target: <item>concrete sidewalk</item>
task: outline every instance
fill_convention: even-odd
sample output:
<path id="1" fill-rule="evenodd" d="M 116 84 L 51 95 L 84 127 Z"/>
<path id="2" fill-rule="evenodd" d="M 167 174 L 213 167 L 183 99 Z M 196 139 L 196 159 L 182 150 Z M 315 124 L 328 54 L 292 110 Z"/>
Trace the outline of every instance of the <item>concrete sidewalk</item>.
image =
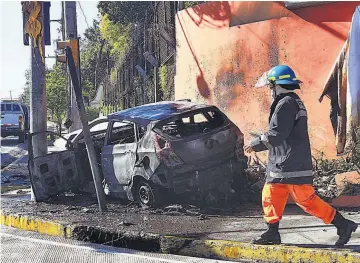
<path id="1" fill-rule="evenodd" d="M 173 215 L 164 213 L 160 214 L 155 210 L 142 210 L 130 205 L 122 205 L 117 202 L 110 201 L 108 205 L 109 212 L 101 215 L 97 210 L 96 202 L 70 202 L 63 204 L 32 203 L 26 199 L 26 195 L 2 195 L 1 224 L 29 230 L 99 243 L 109 243 L 113 245 L 149 251 L 160 251 L 174 254 L 236 260 L 241 259 L 262 260 L 274 262 L 360 262 L 360 230 L 353 234 L 353 238 L 344 249 L 337 249 L 331 245 L 337 240 L 336 230 L 333 226 L 325 225 L 319 220 L 305 214 L 295 206 L 287 206 L 281 225 L 281 232 L 284 245 L 278 246 L 255 246 L 248 243 L 254 236 L 259 235 L 265 228 L 260 207 L 239 210 L 228 216 L 217 214 L 189 215 L 188 213 Z M 360 224 L 360 211 L 342 212 L 348 218 Z"/>

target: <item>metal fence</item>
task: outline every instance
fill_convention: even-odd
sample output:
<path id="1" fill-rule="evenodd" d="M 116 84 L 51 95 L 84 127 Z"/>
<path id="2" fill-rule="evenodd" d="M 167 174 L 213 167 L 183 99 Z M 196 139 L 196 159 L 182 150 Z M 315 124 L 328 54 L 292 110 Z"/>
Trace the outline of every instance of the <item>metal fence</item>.
<path id="1" fill-rule="evenodd" d="M 145 21 L 141 24 L 132 26 L 131 44 L 123 57 L 122 61 L 113 61 L 114 66 L 112 67 L 111 72 L 105 79 L 103 83 L 104 91 L 104 99 L 103 104 L 112 111 L 129 108 L 147 103 L 154 102 L 156 90 L 157 100 L 166 100 L 173 99 L 174 93 L 175 59 L 176 44 L 175 33 L 175 17 L 179 2 L 162 1 L 160 2 L 152 2 L 151 6 L 146 12 Z M 144 56 L 145 52 L 153 56 L 158 62 L 158 66 L 154 67 Z"/>

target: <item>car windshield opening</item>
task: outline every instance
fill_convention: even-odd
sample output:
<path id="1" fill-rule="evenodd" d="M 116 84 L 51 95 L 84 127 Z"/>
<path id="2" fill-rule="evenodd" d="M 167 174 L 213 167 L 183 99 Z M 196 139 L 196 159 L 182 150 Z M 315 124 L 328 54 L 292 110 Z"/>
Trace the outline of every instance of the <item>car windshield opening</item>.
<path id="1" fill-rule="evenodd" d="M 19 105 L 18 104 L 14 104 L 13 107 L 13 111 L 16 112 L 21 112 L 21 109 Z"/>
<path id="2" fill-rule="evenodd" d="M 225 121 L 224 117 L 219 111 L 211 110 L 207 110 L 202 112 L 189 113 L 183 114 L 185 115 L 180 115 L 178 119 L 169 121 L 161 126 L 160 129 L 164 134 L 169 135 L 175 137 L 187 137 L 209 132 L 213 130 L 223 126 Z"/>

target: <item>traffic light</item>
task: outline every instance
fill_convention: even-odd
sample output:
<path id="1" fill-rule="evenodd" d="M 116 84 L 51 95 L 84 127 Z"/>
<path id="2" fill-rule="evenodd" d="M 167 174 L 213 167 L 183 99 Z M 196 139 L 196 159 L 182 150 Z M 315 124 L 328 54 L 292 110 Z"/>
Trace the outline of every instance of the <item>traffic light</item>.
<path id="1" fill-rule="evenodd" d="M 78 67 L 79 63 L 79 44 L 77 39 L 69 39 L 71 40 L 61 41 L 57 41 L 57 50 L 63 50 L 67 47 L 70 47 L 72 52 L 73 59 L 76 67 Z M 66 63 L 66 61 L 67 61 L 65 52 L 61 54 L 59 54 L 56 56 L 58 61 L 62 63 Z"/>

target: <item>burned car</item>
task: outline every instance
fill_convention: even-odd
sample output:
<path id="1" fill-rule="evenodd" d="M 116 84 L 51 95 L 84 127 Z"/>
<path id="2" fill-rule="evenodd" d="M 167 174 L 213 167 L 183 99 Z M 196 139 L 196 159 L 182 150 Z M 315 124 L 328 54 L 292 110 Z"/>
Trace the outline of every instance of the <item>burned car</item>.
<path id="1" fill-rule="evenodd" d="M 111 114 L 90 123 L 90 129 L 96 151 L 99 164 L 108 192 L 111 196 L 135 200 L 144 207 L 155 206 L 163 202 L 165 193 L 190 194 L 201 192 L 206 192 L 225 184 L 232 185 L 240 185 L 245 183 L 246 158 L 243 153 L 243 134 L 216 106 L 202 105 L 184 101 L 174 101 L 149 104 L 132 108 Z M 82 132 L 78 132 L 67 144 L 68 150 L 62 152 L 71 152 L 72 163 L 76 163 L 76 171 L 78 186 L 92 180 L 91 173 Z M 33 173 L 41 176 L 41 168 L 43 157 L 34 158 Z M 35 188 L 42 188 L 41 196 L 48 197 L 56 192 L 46 191 L 46 180 L 41 183 L 36 184 L 34 180 Z M 57 191 L 72 187 L 68 183 L 63 187 L 58 187 Z M 57 157 L 51 157 L 57 159 L 56 164 L 63 161 Z M 52 153 L 59 156 L 61 153 Z"/>

